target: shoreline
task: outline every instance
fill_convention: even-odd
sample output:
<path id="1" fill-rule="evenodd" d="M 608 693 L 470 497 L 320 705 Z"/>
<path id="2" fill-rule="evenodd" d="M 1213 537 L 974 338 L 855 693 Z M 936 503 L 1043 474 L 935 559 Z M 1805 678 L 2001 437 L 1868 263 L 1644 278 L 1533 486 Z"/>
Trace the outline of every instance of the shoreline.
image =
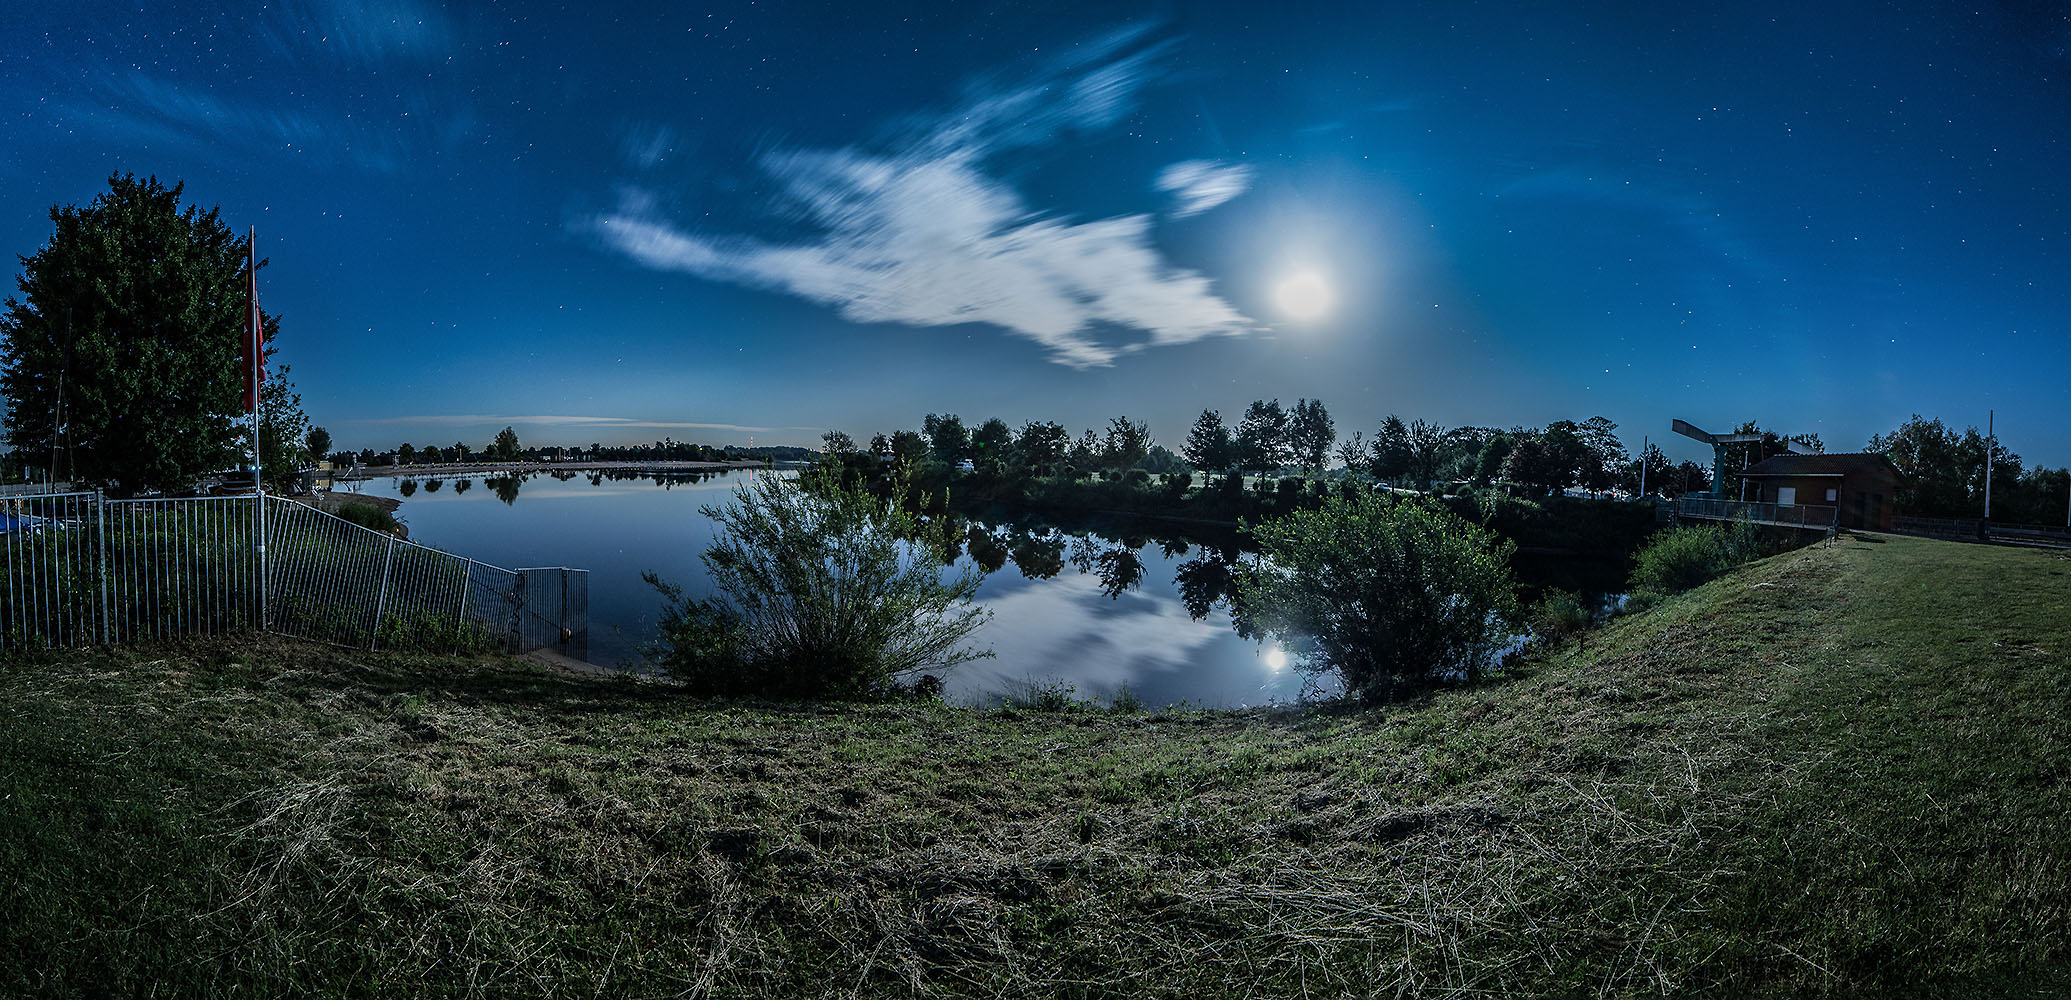
<path id="1" fill-rule="evenodd" d="M 771 467 L 769 462 L 757 460 L 726 462 L 680 461 L 519 462 L 482 462 L 397 466 L 372 466 L 333 471 L 330 477 L 334 482 L 347 481 L 358 482 L 381 478 L 437 478 L 488 475 L 529 474 L 558 471 L 701 472 Z"/>

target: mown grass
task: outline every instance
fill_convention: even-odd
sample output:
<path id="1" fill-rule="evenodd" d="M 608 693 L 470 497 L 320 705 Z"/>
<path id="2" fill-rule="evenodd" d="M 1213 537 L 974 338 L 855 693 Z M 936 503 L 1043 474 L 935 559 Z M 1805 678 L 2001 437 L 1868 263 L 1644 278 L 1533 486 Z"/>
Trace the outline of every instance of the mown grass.
<path id="1" fill-rule="evenodd" d="M 1856 540 L 1766 559 L 1591 634 L 1508 678 L 1376 710 L 1151 713 L 687 702 L 661 684 L 563 676 L 507 662 L 366 654 L 269 640 L 58 656 L 0 665 L 0 992 L 24 995 L 1058 996 L 1879 994 L 2052 995 L 2071 987 L 2071 775 L 2070 561 L 2057 554 L 1901 539 Z"/>

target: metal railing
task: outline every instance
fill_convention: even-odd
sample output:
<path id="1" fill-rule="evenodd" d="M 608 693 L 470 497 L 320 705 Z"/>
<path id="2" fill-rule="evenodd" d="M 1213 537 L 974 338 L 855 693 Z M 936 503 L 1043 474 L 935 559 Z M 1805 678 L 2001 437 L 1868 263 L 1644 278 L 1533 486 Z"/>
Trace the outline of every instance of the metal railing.
<path id="1" fill-rule="evenodd" d="M 1787 526 L 1832 531 L 1838 524 L 1838 507 L 1708 499 L 1684 497 L 1677 501 L 1677 514 L 1682 517 L 1721 520 L 1747 520 L 1757 524 Z"/>
<path id="2" fill-rule="evenodd" d="M 256 628 L 335 644 L 366 647 L 465 648 L 500 646 L 513 652 L 552 646 L 580 659 L 587 643 L 587 571 L 572 569 L 503 569 L 375 531 L 286 498 L 252 496 L 111 500 L 89 492 L 0 497 L 0 650 L 176 638 Z"/>
<path id="3" fill-rule="evenodd" d="M 97 508 L 92 530 L 78 540 L 78 548 L 97 555 L 104 588 L 102 642 L 122 642 L 234 631 L 258 627 L 260 572 L 253 496 L 174 499 L 103 500 L 91 504 Z"/>
<path id="4" fill-rule="evenodd" d="M 1984 538 L 1984 522 L 1978 519 L 1917 517 L 1913 516 L 1894 516 L 1891 520 L 1891 529 L 1898 533 L 1922 535 L 1935 538 L 1978 540 Z"/>

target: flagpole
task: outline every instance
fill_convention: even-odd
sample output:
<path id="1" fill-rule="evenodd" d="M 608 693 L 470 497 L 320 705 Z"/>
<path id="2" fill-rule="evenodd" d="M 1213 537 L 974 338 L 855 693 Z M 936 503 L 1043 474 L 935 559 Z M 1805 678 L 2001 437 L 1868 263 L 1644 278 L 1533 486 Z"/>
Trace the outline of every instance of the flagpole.
<path id="1" fill-rule="evenodd" d="M 259 627 L 263 631 L 268 623 L 268 581 L 267 540 L 260 437 L 261 384 L 259 374 L 263 360 L 263 320 L 258 303 L 257 281 L 256 226 L 248 230 L 248 253 L 249 307 L 247 340 L 250 363 L 247 375 L 250 381 L 252 449 L 256 513 L 259 607 Z"/>

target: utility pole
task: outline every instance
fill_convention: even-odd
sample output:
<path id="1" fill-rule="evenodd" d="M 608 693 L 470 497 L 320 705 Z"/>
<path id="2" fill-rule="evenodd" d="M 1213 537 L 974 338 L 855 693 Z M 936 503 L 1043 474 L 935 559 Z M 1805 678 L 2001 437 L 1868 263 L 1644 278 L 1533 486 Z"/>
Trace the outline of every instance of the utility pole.
<path id="1" fill-rule="evenodd" d="M 1994 411 L 1988 409 L 1988 436 L 1985 463 L 1984 520 L 1989 521 L 1991 517 L 1991 493 L 1992 487 L 1993 453 L 1996 447 L 1996 438 L 1994 428 Z"/>
<path id="2" fill-rule="evenodd" d="M 1649 438 L 1643 434 L 1643 447 L 1640 459 L 1640 496 L 1643 498 L 1647 496 L 1647 468 L 1649 452 Z"/>

